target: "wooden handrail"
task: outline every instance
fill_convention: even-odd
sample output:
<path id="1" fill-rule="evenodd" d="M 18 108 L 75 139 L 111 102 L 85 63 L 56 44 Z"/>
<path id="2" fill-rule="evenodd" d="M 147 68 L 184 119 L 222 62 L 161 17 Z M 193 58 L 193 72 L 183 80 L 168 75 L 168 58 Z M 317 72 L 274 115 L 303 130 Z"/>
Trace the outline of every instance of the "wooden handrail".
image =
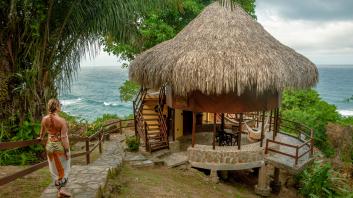
<path id="1" fill-rule="evenodd" d="M 294 158 L 297 156 L 286 153 L 276 150 L 269 148 L 266 150 L 270 151 L 281 154 L 287 156 Z"/>
<path id="2" fill-rule="evenodd" d="M 290 144 L 277 141 L 269 139 L 266 140 L 269 142 L 270 142 L 278 144 L 289 147 L 296 148 L 298 147 L 295 145 Z"/>
<path id="3" fill-rule="evenodd" d="M 128 122 L 132 121 L 132 119 L 127 120 L 120 120 L 115 123 L 110 123 L 105 125 L 99 130 L 94 134 L 89 137 L 85 137 L 69 136 L 69 141 L 85 141 L 86 145 L 86 150 L 83 152 L 75 153 L 71 155 L 71 158 L 74 158 L 86 155 L 86 163 L 89 164 L 90 162 L 90 154 L 98 147 L 100 147 L 100 154 L 101 150 L 102 143 L 104 139 L 105 134 L 109 134 L 109 130 L 104 130 L 104 128 L 110 125 L 127 121 Z M 9 175 L 4 177 L 0 178 L 0 186 L 6 184 L 19 178 L 29 174 L 48 165 L 48 161 L 44 161 L 33 165 L 25 169 Z M 45 144 L 46 139 L 41 140 L 37 139 L 29 140 L 13 142 L 0 142 L 0 150 L 5 150 L 22 148 L 28 146 L 41 144 Z M 97 136 L 99 136 L 98 141 L 90 150 L 89 142 Z M 119 124 L 119 130 L 126 127 Z"/>
<path id="4" fill-rule="evenodd" d="M 310 139 L 298 146 L 299 149 L 306 145 L 307 145 L 310 147 L 310 145 L 308 145 L 310 143 L 311 141 L 311 139 Z"/>

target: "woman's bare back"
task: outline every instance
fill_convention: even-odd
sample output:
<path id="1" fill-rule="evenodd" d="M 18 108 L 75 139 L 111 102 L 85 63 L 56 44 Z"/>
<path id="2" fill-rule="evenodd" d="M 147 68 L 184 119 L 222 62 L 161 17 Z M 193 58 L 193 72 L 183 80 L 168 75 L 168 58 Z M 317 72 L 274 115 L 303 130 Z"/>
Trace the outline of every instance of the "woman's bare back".
<path id="1" fill-rule="evenodd" d="M 48 115 L 44 117 L 42 122 L 44 125 L 46 129 L 49 134 L 53 134 L 60 133 L 61 129 L 62 129 L 64 124 L 66 124 L 62 118 L 56 115 Z"/>

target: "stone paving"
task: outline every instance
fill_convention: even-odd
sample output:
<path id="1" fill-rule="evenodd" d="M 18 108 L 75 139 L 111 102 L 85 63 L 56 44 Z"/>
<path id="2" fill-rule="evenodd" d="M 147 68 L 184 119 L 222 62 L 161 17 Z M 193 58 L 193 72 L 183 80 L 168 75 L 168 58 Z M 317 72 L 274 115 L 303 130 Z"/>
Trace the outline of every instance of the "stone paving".
<path id="1" fill-rule="evenodd" d="M 71 171 L 69 177 L 69 181 L 66 187 L 71 194 L 73 198 L 95 198 L 98 191 L 100 187 L 104 185 L 106 181 L 109 169 L 114 169 L 121 165 L 124 155 L 124 149 L 121 142 L 123 137 L 120 135 L 110 137 L 112 138 L 108 141 L 104 142 L 104 148 L 103 152 L 96 161 L 88 165 L 75 165 L 71 167 Z M 52 198 L 56 197 L 57 189 L 51 184 L 42 194 L 41 198 Z"/>

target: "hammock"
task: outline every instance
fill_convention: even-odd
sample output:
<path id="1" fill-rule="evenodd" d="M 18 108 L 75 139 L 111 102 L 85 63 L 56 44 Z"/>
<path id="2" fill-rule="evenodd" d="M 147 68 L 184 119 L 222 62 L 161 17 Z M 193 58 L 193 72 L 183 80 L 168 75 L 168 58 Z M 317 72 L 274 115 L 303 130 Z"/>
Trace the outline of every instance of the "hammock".
<path id="1" fill-rule="evenodd" d="M 252 142 L 259 140 L 261 140 L 261 136 L 262 130 L 261 132 L 262 126 L 262 122 L 260 126 L 259 124 L 259 127 L 255 128 L 254 129 L 249 126 L 245 121 L 244 124 L 248 132 L 248 135 L 247 136 L 249 141 Z M 266 131 L 269 125 L 269 116 L 268 116 L 265 121 L 264 130 L 265 131 Z"/>

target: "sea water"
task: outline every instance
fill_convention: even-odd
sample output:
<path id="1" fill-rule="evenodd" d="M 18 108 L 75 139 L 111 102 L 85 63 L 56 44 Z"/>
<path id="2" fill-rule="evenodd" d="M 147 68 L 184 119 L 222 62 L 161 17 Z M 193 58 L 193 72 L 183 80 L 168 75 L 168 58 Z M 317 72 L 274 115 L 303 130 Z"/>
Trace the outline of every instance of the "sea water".
<path id="1" fill-rule="evenodd" d="M 122 116 L 126 116 L 132 113 L 132 102 L 122 102 L 120 99 L 119 88 L 128 78 L 128 73 L 127 69 L 123 69 L 119 66 L 111 67 L 97 66 L 95 67 L 83 67 L 78 71 L 77 76 L 73 82 L 70 90 L 67 91 L 60 94 L 60 99 L 63 105 L 63 111 L 67 112 L 70 114 L 86 120 L 91 121 L 104 114 L 116 114 Z M 327 65 L 318 67 L 319 73 L 319 82 L 315 89 L 319 92 L 321 97 L 326 101 L 337 106 L 338 111 L 343 115 L 353 115 L 353 100 L 346 100 L 353 96 L 353 66 L 343 66 Z"/>
<path id="2" fill-rule="evenodd" d="M 120 99 L 119 88 L 128 78 L 128 69 L 123 69 L 119 66 L 112 66 L 108 67 L 102 66 L 97 66 L 95 67 L 81 67 L 73 81 L 71 86 L 71 90 L 69 90 L 60 94 L 59 98 L 63 106 L 62 110 L 72 115 L 88 121 L 92 121 L 104 114 L 115 114 L 121 116 L 127 116 L 132 114 L 132 102 L 122 102 Z"/>
<path id="3" fill-rule="evenodd" d="M 319 82 L 315 89 L 319 92 L 321 98 L 327 102 L 336 105 L 338 112 L 343 115 L 348 116 L 353 116 L 353 65 L 324 65 L 318 66 L 319 74 Z"/>

